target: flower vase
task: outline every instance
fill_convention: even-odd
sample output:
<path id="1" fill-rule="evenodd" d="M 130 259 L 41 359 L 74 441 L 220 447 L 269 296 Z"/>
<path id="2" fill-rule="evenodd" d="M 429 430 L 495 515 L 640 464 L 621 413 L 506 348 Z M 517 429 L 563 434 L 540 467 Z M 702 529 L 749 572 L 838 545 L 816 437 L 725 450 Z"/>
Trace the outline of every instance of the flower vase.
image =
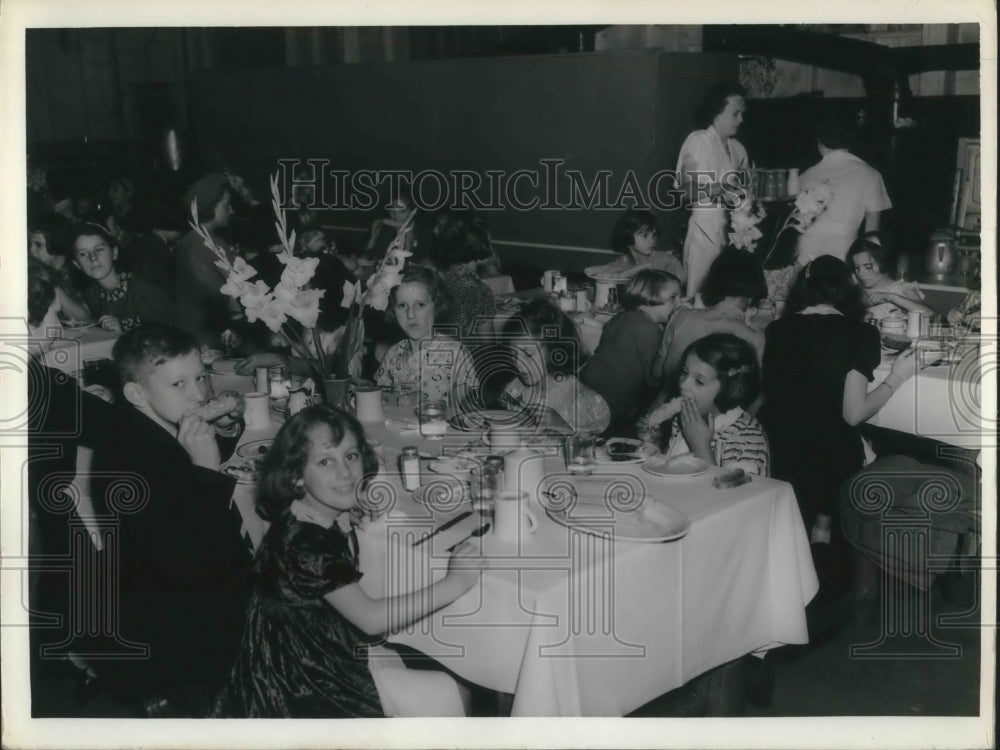
<path id="1" fill-rule="evenodd" d="M 350 378 L 340 378 L 332 377 L 323 379 L 324 395 L 324 402 L 328 405 L 346 411 L 350 411 L 349 397 L 350 387 L 352 382 Z"/>

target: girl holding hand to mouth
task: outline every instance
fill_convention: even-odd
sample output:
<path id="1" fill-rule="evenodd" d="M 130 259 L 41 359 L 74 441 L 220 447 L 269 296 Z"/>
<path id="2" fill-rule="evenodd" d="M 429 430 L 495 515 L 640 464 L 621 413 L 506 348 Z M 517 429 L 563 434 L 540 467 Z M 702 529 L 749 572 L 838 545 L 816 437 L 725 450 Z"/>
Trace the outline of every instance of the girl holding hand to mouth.
<path id="1" fill-rule="evenodd" d="M 389 348 L 376 371 L 375 380 L 378 385 L 397 389 L 402 383 L 415 382 L 428 400 L 447 400 L 452 411 L 460 410 L 462 404 L 468 403 L 479 384 L 471 354 L 461 342 L 451 336 L 435 332 L 435 326 L 450 321 L 451 301 L 440 274 L 432 268 L 416 264 L 409 264 L 402 270 L 401 283 L 390 291 L 387 313 L 389 319 L 401 328 L 406 338 Z"/>
<path id="2" fill-rule="evenodd" d="M 754 348 L 741 338 L 729 333 L 715 333 L 697 340 L 685 350 L 677 384 L 680 396 L 656 405 L 638 424 L 639 437 L 649 442 L 658 442 L 667 456 L 673 457 L 691 453 L 710 464 L 728 469 L 741 468 L 747 473 L 768 476 L 770 460 L 768 442 L 760 423 L 746 411 L 760 392 L 761 374 Z"/>
<path id="3" fill-rule="evenodd" d="M 177 314 L 172 300 L 158 287 L 126 271 L 120 271 L 116 265 L 119 250 L 116 242 L 105 228 L 96 224 L 88 223 L 81 226 L 75 233 L 72 244 L 72 255 L 74 263 L 91 282 L 84 293 L 85 302 L 91 313 L 103 329 L 121 333 L 142 324 L 156 323 L 169 324 L 175 323 Z"/>

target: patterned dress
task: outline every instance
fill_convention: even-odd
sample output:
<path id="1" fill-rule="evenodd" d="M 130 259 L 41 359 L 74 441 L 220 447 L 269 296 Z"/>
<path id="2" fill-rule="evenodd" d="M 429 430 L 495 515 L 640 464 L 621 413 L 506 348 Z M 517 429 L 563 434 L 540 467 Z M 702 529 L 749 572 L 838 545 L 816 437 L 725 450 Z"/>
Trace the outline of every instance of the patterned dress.
<path id="1" fill-rule="evenodd" d="M 246 625 L 239 654 L 226 684 L 217 700 L 212 716 L 234 718 L 316 718 L 383 717 L 382 706 L 368 666 L 368 646 L 373 640 L 349 622 L 324 599 L 325 594 L 362 578 L 357 568 L 357 542 L 353 531 L 346 533 L 335 521 L 329 527 L 308 508 L 296 500 L 270 528 L 256 557 L 254 589 L 248 609 Z"/>
<path id="2" fill-rule="evenodd" d="M 95 283 L 91 284 L 85 291 L 85 302 L 96 320 L 105 315 L 111 315 L 119 320 L 123 331 L 127 331 L 142 324 L 158 323 L 167 324 L 176 324 L 177 313 L 173 302 L 161 288 L 130 272 L 119 272 L 119 283 L 113 290 L 107 290 Z"/>
<path id="3" fill-rule="evenodd" d="M 767 438 L 761 425 L 754 417 L 739 407 L 735 408 L 715 418 L 715 431 L 710 441 L 710 446 L 715 464 L 724 469 L 741 468 L 747 473 L 762 476 L 770 476 L 770 456 Z M 681 431 L 681 420 L 679 415 L 670 421 L 670 430 L 665 452 L 667 456 L 678 456 L 691 451 Z"/>
<path id="4" fill-rule="evenodd" d="M 543 405 L 555 411 L 575 432 L 602 432 L 609 426 L 611 413 L 607 404 L 599 394 L 581 383 L 572 374 L 560 376 L 547 376 L 543 382 L 534 387 L 525 386 L 517 377 L 507 385 L 501 397 L 502 404 L 509 409 L 522 410 L 534 406 Z"/>
<path id="5" fill-rule="evenodd" d="M 420 390 L 431 400 L 454 400 L 454 389 L 464 385 L 470 389 L 479 388 L 479 383 L 473 359 L 467 348 L 460 342 L 449 337 L 435 337 L 421 341 L 416 344 L 409 339 L 403 339 L 388 349 L 375 374 L 376 383 L 380 386 L 396 389 L 403 383 L 419 383 Z"/>

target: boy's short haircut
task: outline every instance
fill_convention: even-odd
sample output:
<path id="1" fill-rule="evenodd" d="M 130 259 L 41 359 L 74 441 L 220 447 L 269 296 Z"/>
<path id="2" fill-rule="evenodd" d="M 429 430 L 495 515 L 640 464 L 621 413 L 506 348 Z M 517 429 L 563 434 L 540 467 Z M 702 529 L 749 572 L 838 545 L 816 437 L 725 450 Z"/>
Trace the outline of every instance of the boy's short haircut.
<path id="1" fill-rule="evenodd" d="M 172 326 L 157 324 L 138 326 L 124 334 L 114 344 L 112 354 L 122 385 L 132 382 L 140 382 L 152 368 L 178 357 L 200 349 L 197 340 L 189 331 Z"/>
<path id="2" fill-rule="evenodd" d="M 681 287 L 680 280 L 674 275 L 665 271 L 653 269 L 644 269 L 634 274 L 629 281 L 622 296 L 621 303 L 625 310 L 636 310 L 642 306 L 657 306 L 663 303 L 661 296 L 662 290 L 670 281 Z"/>

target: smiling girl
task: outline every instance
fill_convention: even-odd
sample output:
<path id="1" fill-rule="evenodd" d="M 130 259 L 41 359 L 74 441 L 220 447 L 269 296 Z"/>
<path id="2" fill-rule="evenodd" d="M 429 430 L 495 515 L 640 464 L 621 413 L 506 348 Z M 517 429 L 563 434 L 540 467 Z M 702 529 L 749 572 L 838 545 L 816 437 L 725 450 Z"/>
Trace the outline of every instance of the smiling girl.
<path id="1" fill-rule="evenodd" d="M 384 633 L 395 631 L 454 601 L 474 585 L 486 563 L 467 541 L 456 547 L 446 576 L 419 591 L 387 598 L 371 598 L 359 585 L 358 541 L 351 519 L 357 520 L 367 481 L 377 472 L 378 460 L 355 417 L 327 406 L 308 407 L 285 423 L 264 459 L 259 491 L 259 509 L 272 523 L 256 557 L 255 582 L 240 652 L 213 712 L 216 717 L 310 718 L 381 717 L 384 713 L 382 693 L 389 689 L 369 666 L 368 647 Z"/>
<path id="2" fill-rule="evenodd" d="M 91 282 L 84 293 L 87 307 L 103 329 L 116 332 L 126 331 L 141 324 L 157 323 L 170 324 L 176 319 L 176 311 L 172 301 L 160 288 L 126 271 L 118 270 L 116 263 L 119 252 L 118 245 L 103 226 L 87 223 L 77 229 L 72 242 L 73 262 Z"/>

